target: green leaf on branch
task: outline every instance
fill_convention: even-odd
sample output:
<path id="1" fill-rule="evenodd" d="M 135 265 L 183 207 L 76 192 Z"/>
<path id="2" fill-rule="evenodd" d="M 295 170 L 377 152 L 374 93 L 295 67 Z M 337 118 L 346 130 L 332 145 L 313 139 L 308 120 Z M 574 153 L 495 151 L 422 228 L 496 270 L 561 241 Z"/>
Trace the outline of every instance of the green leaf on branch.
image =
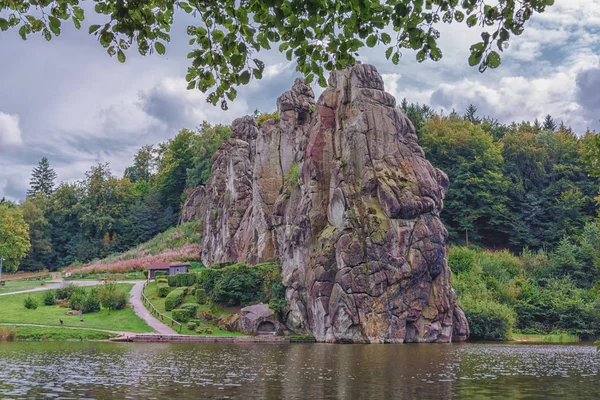
<path id="1" fill-rule="evenodd" d="M 499 54 L 495 51 L 491 51 L 488 55 L 487 58 L 486 63 L 489 67 L 494 69 L 499 67 L 501 63 L 501 59 Z"/>
<path id="2" fill-rule="evenodd" d="M 243 71 L 239 76 L 240 83 L 244 85 L 248 84 L 250 80 L 250 73 L 247 71 Z"/>
<path id="3" fill-rule="evenodd" d="M 124 53 L 120 48 L 117 53 L 118 62 L 123 63 L 126 61 L 126 57 Z"/>
<path id="4" fill-rule="evenodd" d="M 376 35 L 372 35 L 368 37 L 366 41 L 367 46 L 371 48 L 375 46 L 377 43 L 378 39 Z"/>
<path id="5" fill-rule="evenodd" d="M 154 45 L 155 49 L 159 55 L 164 55 L 166 50 L 164 45 L 160 42 L 155 42 Z"/>

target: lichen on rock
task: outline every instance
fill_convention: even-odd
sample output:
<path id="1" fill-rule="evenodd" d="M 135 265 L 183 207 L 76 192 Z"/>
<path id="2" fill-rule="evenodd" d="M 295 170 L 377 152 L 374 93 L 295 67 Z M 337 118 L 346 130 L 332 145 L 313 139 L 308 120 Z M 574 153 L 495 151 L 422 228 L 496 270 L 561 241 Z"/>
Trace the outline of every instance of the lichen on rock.
<path id="1" fill-rule="evenodd" d="M 276 260 L 281 263 L 288 307 L 284 321 L 291 330 L 312 334 L 318 341 L 371 343 L 444 342 L 465 340 L 469 334 L 468 325 L 452 288 L 445 248 L 447 233 L 439 217 L 449 179 L 443 172 L 431 166 L 419 145 L 411 122 L 397 109 L 394 98 L 383 90 L 383 80 L 373 65 L 359 64 L 331 74 L 328 87 L 315 103 L 313 91 L 300 79 L 278 99 L 279 122 L 269 119 L 258 129 L 253 118 L 245 117 L 233 121 L 232 138 L 215 153 L 211 175 L 205 187 L 194 192 L 182 216 L 203 219 L 202 259 L 206 265 L 228 261 L 246 261 L 253 263 Z M 295 177 L 289 180 L 291 170 Z"/>

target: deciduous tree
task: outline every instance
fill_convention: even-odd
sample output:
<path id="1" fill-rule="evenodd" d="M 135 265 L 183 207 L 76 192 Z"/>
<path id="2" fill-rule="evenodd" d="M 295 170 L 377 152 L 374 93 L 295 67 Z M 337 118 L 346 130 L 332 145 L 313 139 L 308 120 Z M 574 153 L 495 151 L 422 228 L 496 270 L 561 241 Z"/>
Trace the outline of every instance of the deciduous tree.
<path id="1" fill-rule="evenodd" d="M 404 49 L 413 49 L 419 62 L 429 59 L 436 61 L 442 58 L 442 51 L 438 45 L 441 24 L 457 23 L 481 29 L 481 40 L 470 47 L 469 64 L 483 70 L 500 66 L 500 54 L 507 46 L 510 38 L 523 32 L 526 23 L 534 14 L 544 12 L 555 0 L 419 0 L 411 1 L 389 0 L 261 0 L 212 0 L 128 2 L 113 0 L 94 0 L 94 11 L 102 16 L 102 23 L 89 26 L 89 33 L 95 35 L 101 45 L 121 62 L 126 60 L 126 51 L 135 44 L 140 54 L 165 54 L 176 9 L 195 16 L 198 25 L 188 26 L 189 44 L 194 47 L 188 55 L 192 63 L 187 73 L 188 88 L 196 88 L 209 93 L 207 100 L 227 109 L 227 100 L 236 99 L 236 86 L 248 84 L 251 78 L 261 79 L 266 66 L 256 53 L 276 47 L 304 74 L 309 82 L 316 79 L 321 86 L 326 86 L 325 77 L 327 72 L 354 63 L 365 47 L 381 45 L 386 57 L 397 65 Z M 69 19 L 79 29 L 84 19 L 84 11 L 79 0 L 34 1 L 30 0 L 4 1 L 0 2 L 0 12 L 6 11 L 0 19 L 0 30 L 16 29 L 24 40 L 31 34 L 39 34 L 49 40 L 61 33 L 63 23 Z"/>

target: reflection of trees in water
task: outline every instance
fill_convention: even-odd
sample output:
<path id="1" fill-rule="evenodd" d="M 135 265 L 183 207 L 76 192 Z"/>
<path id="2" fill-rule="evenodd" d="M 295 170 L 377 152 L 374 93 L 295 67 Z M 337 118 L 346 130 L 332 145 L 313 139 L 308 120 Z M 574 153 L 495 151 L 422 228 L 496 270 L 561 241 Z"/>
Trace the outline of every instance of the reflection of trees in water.
<path id="1" fill-rule="evenodd" d="M 271 345 L 175 344 L 20 343 L 0 344 L 0 393 L 12 393 L 4 397 L 23 397 L 40 398 L 51 392 L 66 397 L 107 399 L 112 398 L 160 398 L 181 400 L 203 398 L 278 399 L 442 399 L 463 398 L 476 399 L 501 398 L 591 398 L 600 391 L 600 382 L 597 378 L 600 361 L 593 346 L 542 346 L 479 344 L 336 345 L 316 344 Z"/>
<path id="2" fill-rule="evenodd" d="M 339 399 L 382 398 L 419 399 L 427 398 L 449 399 L 453 397 L 453 381 L 439 381 L 450 379 L 451 375 L 444 375 L 444 371 L 454 368 L 454 350 L 444 345 L 359 345 L 297 344 L 286 346 L 281 346 L 278 354 L 282 362 L 281 369 L 273 379 L 266 379 L 264 392 L 257 396 L 264 398 L 287 398 Z"/>

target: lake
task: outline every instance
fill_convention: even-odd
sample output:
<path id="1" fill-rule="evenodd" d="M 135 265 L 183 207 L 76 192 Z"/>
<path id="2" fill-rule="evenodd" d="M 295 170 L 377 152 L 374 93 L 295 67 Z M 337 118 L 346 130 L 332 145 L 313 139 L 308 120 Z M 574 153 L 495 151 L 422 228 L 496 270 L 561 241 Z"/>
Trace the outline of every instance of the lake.
<path id="1" fill-rule="evenodd" d="M 127 344 L 63 342 L 59 343 L 0 343 L 0 398 L 77 398 L 190 399 L 213 398 L 274 399 L 359 399 L 363 398 L 436 399 L 463 398 L 476 399 L 499 398 L 595 398 L 600 392 L 600 357 L 593 345 L 544 345 L 492 343 L 464 344 L 352 345 L 306 344 L 263 345 L 188 344 Z"/>

